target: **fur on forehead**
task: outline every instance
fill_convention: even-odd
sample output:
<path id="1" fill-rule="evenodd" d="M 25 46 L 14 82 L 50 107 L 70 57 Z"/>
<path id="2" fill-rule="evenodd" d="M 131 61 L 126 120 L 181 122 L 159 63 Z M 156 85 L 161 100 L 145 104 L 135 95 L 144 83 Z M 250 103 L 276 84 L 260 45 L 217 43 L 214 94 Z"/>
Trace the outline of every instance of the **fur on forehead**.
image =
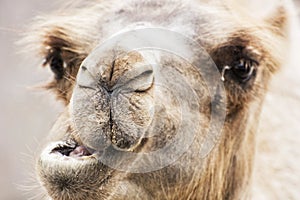
<path id="1" fill-rule="evenodd" d="M 49 53 L 49 49 L 57 48 L 64 52 L 68 52 L 69 57 L 73 56 L 79 58 L 78 60 L 82 60 L 103 40 L 101 29 L 101 24 L 103 23 L 102 16 L 109 14 L 116 5 L 112 1 L 95 0 L 90 2 L 82 1 L 77 1 L 74 3 L 68 3 L 60 9 L 47 15 L 39 16 L 33 23 L 30 29 L 31 34 L 27 34 L 24 40 L 27 45 L 27 50 L 31 48 L 34 52 L 38 52 L 44 59 Z M 248 0 L 239 1 L 235 0 L 226 0 L 225 2 L 215 1 L 210 2 L 202 1 L 203 5 L 209 7 L 211 3 L 221 4 L 220 12 L 214 11 L 217 13 L 224 13 L 224 6 L 227 7 L 227 15 L 232 15 L 234 20 L 238 20 L 237 27 L 232 27 L 233 32 L 236 34 L 231 37 L 236 37 L 237 34 L 244 34 L 243 29 L 247 29 L 251 34 L 257 38 L 270 38 L 259 42 L 264 46 L 264 51 L 268 52 L 273 59 L 270 65 L 273 68 L 269 71 L 274 71 L 280 64 L 285 51 L 283 46 L 286 35 L 288 23 L 288 15 L 283 4 L 286 0 L 279 0 L 263 13 L 263 19 L 253 18 L 257 6 L 261 7 L 262 2 L 257 0 L 251 0 L 251 7 L 244 3 Z M 233 23 L 229 23 L 230 19 L 227 20 L 230 27 Z M 128 7 L 129 2 L 123 5 Z M 224 22 L 226 25 L 226 17 Z M 215 9 L 219 10 L 217 6 Z M 280 46 L 283 48 L 278 48 Z"/>

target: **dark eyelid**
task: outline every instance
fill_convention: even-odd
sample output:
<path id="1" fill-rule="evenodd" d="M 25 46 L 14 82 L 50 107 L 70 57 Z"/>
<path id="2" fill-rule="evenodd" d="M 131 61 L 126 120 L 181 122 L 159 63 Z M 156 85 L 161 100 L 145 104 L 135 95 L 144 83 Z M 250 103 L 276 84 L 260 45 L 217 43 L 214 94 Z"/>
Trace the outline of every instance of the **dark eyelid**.
<path id="1" fill-rule="evenodd" d="M 247 59 L 254 63 L 254 64 L 258 66 L 260 62 L 262 57 L 262 53 L 259 50 L 252 46 L 248 46 L 243 49 L 242 54 L 244 55 L 245 59 Z"/>

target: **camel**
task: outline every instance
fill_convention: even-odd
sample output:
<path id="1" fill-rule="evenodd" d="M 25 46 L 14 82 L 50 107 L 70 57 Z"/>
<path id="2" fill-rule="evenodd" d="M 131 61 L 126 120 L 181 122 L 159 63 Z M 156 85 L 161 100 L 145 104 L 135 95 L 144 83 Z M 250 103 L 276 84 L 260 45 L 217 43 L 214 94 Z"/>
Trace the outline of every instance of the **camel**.
<path id="1" fill-rule="evenodd" d="M 120 1 L 93 0 L 88 2 L 84 1 L 67 4 L 54 13 L 37 17 L 24 40 L 44 61 L 43 65 L 51 69 L 53 76 L 45 88 L 52 91 L 65 106 L 64 111 L 58 119 L 49 134 L 49 139 L 37 160 L 36 171 L 41 186 L 45 191 L 46 199 L 60 200 L 133 199 L 202 199 L 210 200 L 221 199 L 296 199 L 300 194 L 291 188 L 294 183 L 285 181 L 292 186 L 278 193 L 272 185 L 275 171 L 268 171 L 272 165 L 263 160 L 277 156 L 268 152 L 272 144 L 266 144 L 272 128 L 264 123 L 259 130 L 260 115 L 272 118 L 272 107 L 267 107 L 269 89 L 273 84 L 272 79 L 282 68 L 290 58 L 291 40 L 294 26 L 292 2 L 283 0 L 270 2 L 228 0 L 224 1 L 140 0 Z M 281 178 L 274 180 L 280 184 Z"/>

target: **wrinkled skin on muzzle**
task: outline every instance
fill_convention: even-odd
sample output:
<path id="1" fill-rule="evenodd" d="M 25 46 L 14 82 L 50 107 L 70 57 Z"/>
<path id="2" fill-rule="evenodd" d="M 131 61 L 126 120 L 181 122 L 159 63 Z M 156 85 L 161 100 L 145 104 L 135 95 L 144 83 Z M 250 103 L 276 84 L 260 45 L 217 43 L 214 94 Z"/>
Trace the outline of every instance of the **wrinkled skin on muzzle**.
<path id="1" fill-rule="evenodd" d="M 98 170 L 91 180 L 83 171 L 77 175 L 77 179 L 95 182 L 101 180 L 92 191 L 96 190 L 101 196 L 112 191 L 118 191 L 119 186 L 108 186 L 101 189 L 97 188 L 108 183 L 114 183 L 114 179 L 118 180 L 118 184 L 127 183 L 129 177 L 135 174 L 138 179 L 132 182 L 139 181 L 149 176 L 158 176 L 163 171 L 168 176 L 178 170 L 184 171 L 189 169 L 189 165 L 181 165 L 194 156 L 199 158 L 199 171 L 201 167 L 201 157 L 209 152 L 213 146 L 218 135 L 212 136 L 219 127 L 210 128 L 211 116 L 210 109 L 213 109 L 219 118 L 214 120 L 222 121 L 222 116 L 224 112 L 220 99 L 215 99 L 214 96 L 221 96 L 222 84 L 218 70 L 205 51 L 194 51 L 203 54 L 202 58 L 198 56 L 194 63 L 201 64 L 201 69 L 173 52 L 153 50 L 134 50 L 130 51 L 121 49 L 119 45 L 110 49 L 99 45 L 81 64 L 73 91 L 70 105 L 67 111 L 69 119 L 67 123 L 72 131 L 66 136 L 68 142 L 59 147 L 53 146 L 49 153 L 56 156 L 62 154 L 70 159 L 84 159 L 84 162 L 80 161 L 74 166 L 80 171 L 86 165 L 84 170 Z M 66 168 L 65 161 L 54 164 L 42 158 L 40 162 L 42 166 L 49 164 L 62 168 Z M 191 53 L 195 47 L 184 40 L 180 49 L 188 49 Z M 181 184 L 186 184 L 194 175 L 179 177 Z M 186 53 L 192 58 L 196 58 L 194 54 Z M 211 102 L 220 103 L 218 108 Z M 125 193 L 132 192 L 128 186 Z M 204 73 L 209 82 L 205 83 Z M 173 182 L 179 182 L 175 176 Z M 166 184 L 171 180 L 165 179 Z M 214 94 L 212 99 L 210 93 Z M 222 102 L 226 101 L 224 96 Z M 42 174 L 42 179 L 46 176 Z M 50 181 L 45 178 L 45 182 Z M 137 190 L 134 185 L 133 190 Z"/>
<path id="2" fill-rule="evenodd" d="M 135 50 L 131 51 L 119 50 L 122 43 L 108 50 L 106 44 L 95 49 L 83 62 L 78 73 L 76 82 L 71 101 L 70 111 L 74 126 L 76 140 L 84 144 L 86 148 L 101 154 L 100 161 L 111 167 L 129 171 L 143 172 L 156 170 L 172 163 L 187 150 L 195 138 L 195 134 L 201 127 L 204 122 L 210 121 L 210 114 L 199 112 L 201 106 L 211 107 L 211 99 L 208 90 L 214 87 L 221 88 L 219 73 L 206 52 L 195 51 L 202 54 L 208 61 L 198 60 L 202 68 L 197 67 L 172 52 L 163 52 L 156 50 Z M 212 84 L 209 89 L 205 84 L 197 84 L 205 81 L 200 73 L 213 74 L 213 70 L 207 69 L 215 69 L 216 77 L 205 75 L 220 85 Z M 180 49 L 192 51 L 195 47 L 184 41 Z M 202 143 L 209 130 L 205 130 L 197 140 Z M 186 74 L 185 70 L 193 70 L 193 78 Z M 218 114 L 220 122 L 225 110 L 220 110 Z M 123 39 L 131 40 L 125 34 Z M 164 164 L 157 165 L 158 160 Z M 208 148 L 212 148 L 213 144 L 209 144 Z M 219 89 L 218 96 L 222 95 Z M 196 84 L 191 85 L 191 80 Z"/>

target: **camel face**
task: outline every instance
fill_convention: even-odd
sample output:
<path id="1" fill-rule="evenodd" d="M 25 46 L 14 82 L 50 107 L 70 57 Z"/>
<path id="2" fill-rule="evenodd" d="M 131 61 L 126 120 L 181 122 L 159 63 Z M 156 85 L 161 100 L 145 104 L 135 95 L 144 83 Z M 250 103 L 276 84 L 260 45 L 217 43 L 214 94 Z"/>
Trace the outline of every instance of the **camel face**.
<path id="1" fill-rule="evenodd" d="M 278 6 L 257 20 L 241 11 L 236 3 L 208 2 L 157 1 L 105 2 L 101 1 L 80 6 L 60 15 L 46 18 L 36 25 L 35 33 L 41 40 L 41 53 L 46 57 L 44 65 L 49 65 L 54 74 L 53 80 L 47 87 L 53 90 L 66 105 L 65 111 L 57 121 L 50 133 L 52 140 L 44 149 L 38 161 L 37 170 L 41 183 L 46 189 L 49 196 L 54 199 L 239 199 L 248 195 L 248 187 L 251 175 L 255 133 L 261 104 L 271 76 L 280 66 L 281 60 L 279 56 L 286 42 L 284 30 L 286 20 L 284 7 Z"/>

